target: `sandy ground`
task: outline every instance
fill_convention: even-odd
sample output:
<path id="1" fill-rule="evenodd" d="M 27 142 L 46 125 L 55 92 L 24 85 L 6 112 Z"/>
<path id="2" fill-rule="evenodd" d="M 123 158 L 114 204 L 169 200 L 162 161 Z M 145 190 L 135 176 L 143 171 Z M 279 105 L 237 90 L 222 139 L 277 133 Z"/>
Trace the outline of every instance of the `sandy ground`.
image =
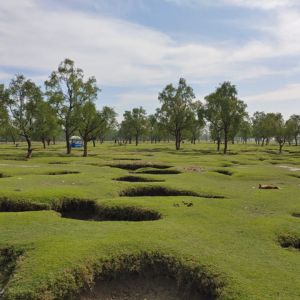
<path id="1" fill-rule="evenodd" d="M 197 293 L 187 295 L 183 295 L 179 292 L 175 281 L 169 278 L 160 276 L 159 277 L 143 276 L 135 276 L 131 275 L 126 278 L 110 281 L 101 281 L 97 282 L 92 292 L 86 293 L 81 296 L 80 300 L 184 300 L 209 300 L 205 297 L 203 297 Z"/>

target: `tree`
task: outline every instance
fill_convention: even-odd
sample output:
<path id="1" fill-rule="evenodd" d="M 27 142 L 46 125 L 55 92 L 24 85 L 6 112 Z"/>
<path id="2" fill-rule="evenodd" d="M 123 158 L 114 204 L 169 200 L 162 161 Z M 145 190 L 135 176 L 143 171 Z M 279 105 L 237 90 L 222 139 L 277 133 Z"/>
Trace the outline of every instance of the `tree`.
<path id="1" fill-rule="evenodd" d="M 97 94 L 100 90 L 96 84 L 96 80 L 94 77 L 90 77 L 85 82 L 83 70 L 76 68 L 73 61 L 69 59 L 65 59 L 59 66 L 57 71 L 52 72 L 48 81 L 45 82 L 47 95 L 52 106 L 56 110 L 60 123 L 64 129 L 66 142 L 67 154 L 71 154 L 70 138 L 78 128 L 79 118 L 77 113 L 79 107 L 87 102 L 97 98 Z"/>
<path id="2" fill-rule="evenodd" d="M 287 124 L 286 124 L 291 137 L 293 137 L 293 138 L 295 142 L 296 146 L 298 146 L 298 138 L 300 134 L 300 115 L 293 115 L 287 120 Z"/>
<path id="3" fill-rule="evenodd" d="M 9 124 L 9 116 L 7 106 L 8 101 L 9 97 L 8 91 L 3 84 L 0 84 L 0 136 L 2 136 L 6 135 L 6 130 Z"/>
<path id="4" fill-rule="evenodd" d="M 205 126 L 204 113 L 204 108 L 201 102 L 200 101 L 196 101 L 191 103 L 191 107 L 192 113 L 190 114 L 188 130 L 187 129 L 189 136 L 190 134 L 191 143 L 195 144 L 197 139 L 200 137 L 201 129 Z"/>
<path id="5" fill-rule="evenodd" d="M 42 141 L 44 150 L 46 147 L 46 141 L 49 145 L 51 139 L 55 137 L 58 133 L 60 128 L 58 119 L 55 111 L 51 106 L 49 102 L 41 101 L 40 100 L 37 104 L 36 109 L 36 117 L 34 123 L 34 137 Z"/>
<path id="6" fill-rule="evenodd" d="M 132 135 L 135 139 L 136 146 L 138 145 L 140 137 L 145 133 L 147 126 L 147 122 L 146 111 L 141 107 L 137 108 L 133 108 L 132 111 L 126 111 L 123 115 L 124 119 L 122 123 L 123 125 L 123 129 L 128 130 Z"/>
<path id="7" fill-rule="evenodd" d="M 224 134 L 224 154 L 228 153 L 227 152 L 228 146 L 228 142 L 230 131 L 234 129 L 234 127 L 238 127 L 239 124 L 246 115 L 246 104 L 242 101 L 237 98 L 237 92 L 236 87 L 229 82 L 225 82 L 219 86 L 214 93 L 211 94 L 204 98 L 207 100 L 206 109 L 208 111 L 207 115 L 212 116 L 216 114 L 213 118 L 215 122 L 219 122 Z"/>
<path id="8" fill-rule="evenodd" d="M 78 111 L 79 120 L 78 129 L 80 135 L 82 139 L 84 144 L 84 148 L 83 155 L 86 158 L 88 154 L 87 150 L 87 146 L 88 142 L 92 140 L 95 135 L 95 132 L 100 129 L 99 128 L 101 125 L 102 120 L 101 119 L 100 113 L 96 111 L 96 107 L 94 103 L 90 101 L 79 107 L 77 107 Z"/>
<path id="9" fill-rule="evenodd" d="M 95 141 L 98 136 L 102 144 L 107 134 L 115 129 L 117 125 L 117 119 L 116 121 L 117 114 L 113 108 L 106 106 L 104 106 L 100 112 L 99 116 L 101 120 L 101 125 L 99 126 L 99 130 L 94 134 L 96 134 L 93 140 L 93 142 Z"/>
<path id="10" fill-rule="evenodd" d="M 27 153 L 26 157 L 31 158 L 33 149 L 32 148 L 32 136 L 34 128 L 34 122 L 36 117 L 37 103 L 42 100 L 42 93 L 39 87 L 35 85 L 32 81 L 28 80 L 22 75 L 18 75 L 11 80 L 9 87 L 9 96 L 8 105 L 12 118 L 12 122 L 13 126 L 17 129 L 20 136 L 24 137 L 27 143 Z"/>
<path id="11" fill-rule="evenodd" d="M 167 85 L 161 93 L 160 92 L 158 98 L 161 104 L 161 108 L 159 110 L 159 117 L 161 122 L 166 128 L 169 133 L 175 137 L 175 144 L 176 150 L 179 150 L 183 139 L 183 131 L 189 127 L 189 123 L 191 116 L 193 112 L 191 107 L 192 101 L 195 97 L 193 90 L 190 86 L 188 86 L 184 78 L 180 78 L 177 88 L 171 84 Z"/>
<path id="12" fill-rule="evenodd" d="M 248 140 L 251 136 L 252 132 L 252 125 L 249 119 L 244 119 L 241 123 L 239 127 L 239 129 L 238 134 L 244 143 L 246 144 Z"/>
<path id="13" fill-rule="evenodd" d="M 282 153 L 282 149 L 287 139 L 287 129 L 286 124 L 281 113 L 276 113 L 278 114 L 273 114 L 274 120 L 273 126 L 275 139 L 279 145 L 279 153 Z"/>

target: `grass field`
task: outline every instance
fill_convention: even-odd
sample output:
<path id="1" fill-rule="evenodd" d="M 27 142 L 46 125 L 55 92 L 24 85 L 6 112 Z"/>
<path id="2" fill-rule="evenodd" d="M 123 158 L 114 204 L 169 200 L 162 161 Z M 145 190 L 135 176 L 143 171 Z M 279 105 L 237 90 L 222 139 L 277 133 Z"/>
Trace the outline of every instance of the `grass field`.
<path id="1" fill-rule="evenodd" d="M 100 278 L 116 277 L 123 272 L 141 271 L 145 266 L 153 265 L 169 272 L 183 289 L 193 286 L 214 299 L 300 299 L 300 147 L 285 147 L 283 155 L 277 154 L 277 146 L 258 147 L 254 145 L 231 145 L 229 154 L 225 156 L 216 153 L 214 144 L 183 145 L 183 150 L 175 152 L 173 144 L 148 144 L 120 146 L 111 144 L 98 145 L 90 150 L 90 157 L 81 158 L 81 150 L 75 150 L 71 156 L 66 156 L 63 144 L 52 146 L 45 151 L 36 143 L 32 160 L 24 160 L 25 148 L 8 145 L 0 145 L 0 289 L 3 299 L 51 299 L 78 298 L 78 293 L 92 283 L 95 276 Z M 280 190 L 258 190 L 258 184 L 272 184 L 278 186 Z"/>

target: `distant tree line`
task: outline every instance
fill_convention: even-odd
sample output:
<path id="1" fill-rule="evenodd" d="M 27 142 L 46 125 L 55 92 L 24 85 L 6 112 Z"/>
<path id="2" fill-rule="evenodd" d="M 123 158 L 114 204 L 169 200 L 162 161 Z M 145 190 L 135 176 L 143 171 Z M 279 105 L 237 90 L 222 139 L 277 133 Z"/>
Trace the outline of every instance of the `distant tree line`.
<path id="1" fill-rule="evenodd" d="M 278 143 L 280 154 L 285 143 L 298 145 L 298 140 L 300 133 L 300 115 L 293 115 L 286 122 L 281 113 L 273 113 L 255 112 L 251 118 L 246 111 L 247 105 L 238 98 L 238 93 L 236 87 L 228 81 L 219 85 L 215 91 L 205 97 L 204 103 L 196 99 L 192 88 L 187 84 L 185 79 L 181 78 L 176 86 L 169 84 L 158 95 L 160 106 L 154 114 L 148 115 L 142 106 L 123 113 L 123 122 L 117 123 L 117 115 L 113 108 L 105 106 L 101 110 L 97 110 L 95 101 L 101 91 L 97 85 L 96 79 L 92 77 L 85 79 L 83 70 L 76 68 L 74 62 L 69 59 L 65 59 L 56 70 L 52 72 L 45 84 L 44 91 L 33 82 L 22 75 L 16 75 L 7 87 L 0 83 L 0 138 L 6 141 L 16 142 L 20 137 L 27 142 L 27 158 L 31 157 L 33 152 L 32 141 L 40 140 L 45 148 L 63 136 L 66 143 L 66 149 L 67 155 L 71 153 L 70 139 L 72 135 L 80 135 L 83 141 L 83 156 L 88 156 L 88 143 L 92 141 L 94 146 L 97 140 L 102 143 L 105 139 L 113 140 L 118 144 L 135 143 L 137 147 L 141 141 L 149 141 L 153 143 L 164 141 L 175 141 L 176 150 L 180 150 L 182 142 L 187 140 L 195 144 L 203 132 L 208 130 L 210 139 L 217 144 L 217 151 L 221 151 L 220 146 L 224 144 L 223 153 L 227 154 L 229 142 L 233 143 L 237 140 L 245 143 L 252 138 L 260 146 L 268 145 L 272 139 Z"/>

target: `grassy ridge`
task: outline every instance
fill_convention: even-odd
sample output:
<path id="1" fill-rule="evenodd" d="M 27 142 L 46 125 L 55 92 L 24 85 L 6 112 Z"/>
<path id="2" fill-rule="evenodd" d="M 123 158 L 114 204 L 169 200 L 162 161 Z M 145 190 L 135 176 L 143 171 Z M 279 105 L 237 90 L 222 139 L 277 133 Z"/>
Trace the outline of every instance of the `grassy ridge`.
<path id="1" fill-rule="evenodd" d="M 0 198 L 49 206 L 63 198 L 92 199 L 99 205 L 118 207 L 138 207 L 161 213 L 162 219 L 148 222 L 112 221 L 96 222 L 63 218 L 55 211 L 0 212 L 0 248 L 14 247 L 23 251 L 22 257 L 18 261 L 11 277 L 5 288 L 5 293 L 9 299 L 39 298 L 46 290 L 50 297 L 59 297 L 63 291 L 72 293 L 91 281 L 93 274 L 97 274 L 105 262 L 116 261 L 125 254 L 140 257 L 141 253 L 157 253 L 163 257 L 171 257 L 190 270 L 204 270 L 211 285 L 217 284 L 218 288 L 211 288 L 223 299 L 296 299 L 300 297 L 300 268 L 299 249 L 280 247 L 280 236 L 289 236 L 296 241 L 300 234 L 300 219 L 292 214 L 300 213 L 299 197 L 300 171 L 292 171 L 281 166 L 300 167 L 300 148 L 288 147 L 283 155 L 278 156 L 276 147 L 264 147 L 233 145 L 231 153 L 226 156 L 215 154 L 214 145 L 184 145 L 183 151 L 175 152 L 171 144 L 128 146 L 118 146 L 106 144 L 90 150 L 93 156 L 83 159 L 79 150 L 74 151 L 71 157 L 65 157 L 63 145 L 51 146 L 48 151 L 36 150 L 33 159 L 29 161 L 23 160 L 24 150 L 5 145 L 0 145 L 0 173 L 4 175 L 0 180 Z M 146 185 L 186 191 L 202 195 L 222 195 L 225 199 L 213 199 L 185 196 L 119 197 L 120 193 L 132 188 L 138 189 Z M 147 163 L 150 168 L 129 170 L 108 167 L 112 165 L 132 163 L 123 159 L 141 159 L 131 164 Z M 129 182 L 112 180 L 121 176 L 135 175 L 128 172 L 138 173 L 139 176 L 165 182 Z M 169 170 L 178 170 L 180 174 L 143 174 L 142 171 L 154 170 L 154 164 L 172 166 Z M 279 185 L 280 190 L 258 190 L 258 183 Z M 184 206 L 183 201 L 193 202 L 191 207 Z M 223 175 L 229 172 L 231 176 Z"/>

